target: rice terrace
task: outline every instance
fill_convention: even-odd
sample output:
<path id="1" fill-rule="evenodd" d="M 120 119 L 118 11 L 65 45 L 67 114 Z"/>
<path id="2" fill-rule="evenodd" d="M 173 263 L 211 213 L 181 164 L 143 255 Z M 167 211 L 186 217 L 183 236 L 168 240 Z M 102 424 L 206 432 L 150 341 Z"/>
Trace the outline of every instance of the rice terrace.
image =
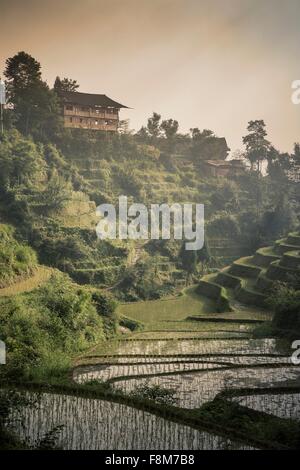
<path id="1" fill-rule="evenodd" d="M 291 53 L 299 42 L 299 1 L 201 0 L 105 1 L 55 0 L 33 1 L 1 0 L 0 109 L 0 451 L 43 451 L 47 461 L 59 451 L 98 450 L 97 457 L 117 458 L 144 455 L 181 455 L 200 458 L 197 451 L 240 451 L 207 453 L 213 455 L 263 456 L 265 451 L 300 450 L 300 147 L 297 79 L 290 74 L 299 65 Z"/>
<path id="2" fill-rule="evenodd" d="M 103 340 L 82 355 L 74 357 L 72 375 L 58 382 L 52 379 L 47 387 L 39 380 L 29 381 L 27 386 L 16 384 L 17 389 L 26 389 L 25 398 L 36 402 L 34 406 L 23 406 L 10 417 L 12 429 L 25 442 L 38 442 L 52 428 L 62 427 L 58 439 L 58 445 L 66 449 L 79 448 L 102 449 L 119 447 L 119 436 L 125 433 L 127 437 L 122 443 L 122 448 L 200 449 L 214 449 L 287 448 L 294 445 L 288 431 L 288 423 L 297 430 L 299 417 L 300 369 L 292 363 L 289 347 L 285 339 L 275 338 L 270 333 L 266 337 L 260 329 L 272 324 L 273 313 L 264 306 L 264 293 L 259 285 L 263 277 L 264 282 L 275 282 L 278 276 L 274 270 L 278 265 L 283 272 L 292 268 L 285 265 L 290 255 L 282 247 L 300 248 L 300 236 L 293 234 L 268 249 L 261 249 L 244 264 L 243 258 L 213 275 L 204 276 L 197 285 L 183 289 L 175 295 L 160 299 L 119 304 L 117 310 L 120 327 L 118 334 L 107 340 Z M 237 428 L 230 423 L 219 424 L 228 412 L 232 413 L 233 422 L 246 415 L 251 429 Z M 266 427 L 260 437 L 256 430 L 256 423 L 261 421 Z M 92 431 L 101 421 L 101 433 L 96 435 Z M 22 427 L 15 414 L 22 415 Z M 275 442 L 276 431 L 282 438 Z M 16 296 L 20 295 L 18 283 Z M 220 312 L 220 304 L 225 306 Z"/>

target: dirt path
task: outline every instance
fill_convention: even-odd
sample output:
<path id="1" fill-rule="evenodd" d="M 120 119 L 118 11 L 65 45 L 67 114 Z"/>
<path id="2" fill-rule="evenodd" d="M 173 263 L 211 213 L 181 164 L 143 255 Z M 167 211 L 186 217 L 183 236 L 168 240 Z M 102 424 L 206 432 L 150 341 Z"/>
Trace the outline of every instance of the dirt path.
<path id="1" fill-rule="evenodd" d="M 0 297 L 12 296 L 18 294 L 31 291 L 38 287 L 42 284 L 48 280 L 53 272 L 53 269 L 48 267 L 43 266 L 39 266 L 35 272 L 32 276 L 24 280 L 15 283 L 7 287 L 0 289 Z"/>

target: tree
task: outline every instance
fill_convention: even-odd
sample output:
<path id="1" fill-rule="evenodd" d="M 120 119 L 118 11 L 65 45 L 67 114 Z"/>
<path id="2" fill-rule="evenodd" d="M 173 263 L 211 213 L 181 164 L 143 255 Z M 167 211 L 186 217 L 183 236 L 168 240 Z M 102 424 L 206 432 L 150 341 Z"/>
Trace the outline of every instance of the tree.
<path id="1" fill-rule="evenodd" d="M 225 160 L 227 156 L 229 149 L 225 138 L 220 138 L 216 137 L 214 133 L 210 129 L 205 129 L 201 131 L 197 128 L 191 128 L 190 130 L 192 139 L 190 149 L 191 154 L 196 163 L 200 163 L 206 160 Z"/>
<path id="2" fill-rule="evenodd" d="M 216 215 L 217 211 L 236 211 L 240 206 L 240 188 L 236 182 L 225 179 L 216 185 L 215 191 L 211 194 L 210 199 L 211 204 L 214 209 L 214 215 Z"/>
<path id="3" fill-rule="evenodd" d="M 197 251 L 195 250 L 186 250 L 185 245 L 183 242 L 182 247 L 180 253 L 180 257 L 182 265 L 182 267 L 186 272 L 186 284 L 188 284 L 188 282 L 191 276 L 196 273 L 197 269 Z"/>
<path id="4" fill-rule="evenodd" d="M 190 129 L 191 135 L 193 140 L 198 140 L 196 141 L 203 140 L 209 137 L 213 137 L 214 135 L 213 131 L 206 129 L 205 129 L 202 131 L 199 130 L 199 128 L 192 128 Z"/>
<path id="5" fill-rule="evenodd" d="M 173 152 L 175 143 L 176 141 L 176 137 L 178 130 L 179 126 L 178 121 L 171 119 L 167 119 L 169 120 L 163 120 L 160 126 L 161 131 L 165 134 L 167 150 L 171 153 Z"/>
<path id="6" fill-rule="evenodd" d="M 130 120 L 128 119 L 123 119 L 125 120 L 120 120 L 118 126 L 118 130 L 119 134 L 126 135 L 130 135 L 134 132 L 130 129 Z"/>
<path id="7" fill-rule="evenodd" d="M 45 204 L 46 210 L 50 212 L 51 211 L 59 211 L 65 207 L 65 206 L 71 198 L 71 185 L 67 182 L 54 171 L 50 178 L 46 188 L 42 194 L 42 198 Z"/>
<path id="8" fill-rule="evenodd" d="M 292 155 L 291 156 L 290 167 L 292 179 L 294 179 L 296 182 L 299 181 L 300 167 L 300 145 L 299 143 L 295 143 L 294 146 L 294 150 Z"/>
<path id="9" fill-rule="evenodd" d="M 261 226 L 263 235 L 273 239 L 284 235 L 289 229 L 293 229 L 296 220 L 295 213 L 291 204 L 286 194 L 281 193 L 277 204 L 273 210 L 266 211 L 263 216 Z"/>
<path id="10" fill-rule="evenodd" d="M 23 183 L 34 182 L 35 180 L 42 179 L 45 173 L 45 162 L 38 146 L 30 139 L 24 138 L 18 131 L 14 130 L 6 133 L 0 141 L 0 165 L 1 169 L 0 182 L 3 186 L 11 187 Z"/>
<path id="11" fill-rule="evenodd" d="M 103 316 L 113 318 L 111 319 L 115 319 L 117 318 L 116 311 L 117 306 L 117 302 L 110 292 L 93 291 L 95 292 L 92 292 L 92 300 L 94 304 L 96 307 L 98 313 Z"/>
<path id="12" fill-rule="evenodd" d="M 222 237 L 224 238 L 229 237 L 232 239 L 238 239 L 240 235 L 240 231 L 239 224 L 237 220 L 236 216 L 226 211 L 221 211 L 215 213 L 209 221 L 207 229 L 208 234 L 213 237 Z"/>
<path id="13" fill-rule="evenodd" d="M 269 305 L 275 313 L 272 323 L 274 327 L 283 330 L 288 330 L 290 335 L 296 337 L 300 331 L 300 299 L 299 280 L 296 279 L 291 282 L 276 282 L 270 292 L 267 301 Z"/>
<path id="14" fill-rule="evenodd" d="M 300 165 L 300 143 L 295 143 L 294 146 L 294 151 L 293 156 L 292 154 L 293 160 L 295 165 Z"/>
<path id="15" fill-rule="evenodd" d="M 167 119 L 169 120 L 163 120 L 160 126 L 161 130 L 165 133 L 165 137 L 169 140 L 173 139 L 177 133 L 178 131 L 179 126 L 178 121 L 171 119 Z"/>
<path id="16" fill-rule="evenodd" d="M 260 163 L 267 158 L 269 147 L 270 149 L 270 142 L 265 139 L 267 133 L 265 128 L 265 124 L 263 120 L 256 120 L 254 121 L 250 121 L 247 128 L 248 131 L 248 135 L 243 137 L 243 142 L 246 147 L 246 152 L 245 156 L 249 161 L 251 165 L 251 170 L 253 170 L 256 163 L 258 173 L 260 170 Z"/>
<path id="17" fill-rule="evenodd" d="M 57 76 L 54 83 L 54 90 L 58 95 L 62 92 L 76 92 L 79 87 L 79 85 L 76 80 L 71 79 L 67 78 L 63 78 L 62 81 L 59 76 Z"/>
<path id="18" fill-rule="evenodd" d="M 37 82 L 41 81 L 41 66 L 39 62 L 35 60 L 32 56 L 22 51 L 18 53 L 14 56 L 6 60 L 6 68 L 4 74 L 8 81 L 7 91 L 9 95 L 9 100 L 12 101 L 16 93 L 20 92 L 20 90 L 25 89 L 32 85 L 36 84 Z"/>
<path id="19" fill-rule="evenodd" d="M 144 143 L 149 141 L 149 136 L 147 128 L 144 126 L 140 127 L 142 128 L 134 135 L 136 136 L 138 141 Z"/>
<path id="20" fill-rule="evenodd" d="M 161 129 L 160 131 L 160 125 L 161 115 L 155 112 L 154 111 L 152 117 L 149 118 L 147 124 L 147 131 L 151 138 L 156 139 L 160 136 Z"/>
<path id="21" fill-rule="evenodd" d="M 267 157 L 268 163 L 268 173 L 273 183 L 276 183 L 276 192 L 278 192 L 279 187 L 284 190 L 284 187 L 288 182 L 287 172 L 292 169 L 293 159 L 288 153 L 281 153 L 272 146 L 270 146 Z"/>
<path id="22" fill-rule="evenodd" d="M 211 255 L 209 246 L 207 240 L 205 240 L 204 244 L 201 250 L 198 251 L 197 256 L 198 261 L 201 263 L 202 270 L 202 274 L 204 271 L 204 266 L 211 262 Z"/>
<path id="23" fill-rule="evenodd" d="M 31 134 L 41 140 L 46 140 L 56 134 L 62 127 L 62 121 L 60 117 L 60 111 L 58 99 L 56 93 L 50 90 L 46 82 L 43 82 L 41 76 L 41 64 L 26 52 L 20 52 L 6 61 L 6 68 L 4 74 L 6 78 L 8 97 L 9 102 L 13 105 L 16 122 L 16 127 L 25 135 Z"/>

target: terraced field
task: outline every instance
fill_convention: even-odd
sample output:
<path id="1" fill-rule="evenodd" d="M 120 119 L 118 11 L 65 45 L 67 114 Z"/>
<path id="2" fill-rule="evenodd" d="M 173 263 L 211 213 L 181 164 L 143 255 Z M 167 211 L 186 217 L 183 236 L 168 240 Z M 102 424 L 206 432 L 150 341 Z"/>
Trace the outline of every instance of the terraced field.
<path id="1" fill-rule="evenodd" d="M 25 408 L 20 414 L 16 412 L 12 419 L 13 424 L 12 430 L 32 445 L 44 437 L 46 433 L 58 426 L 63 427 L 57 443 L 63 450 L 133 450 L 197 450 L 232 449 L 249 450 L 251 446 L 205 431 L 197 430 L 187 426 L 170 421 L 141 410 L 109 401 L 45 393 L 36 397 L 40 405 L 33 408 Z M 22 421 L 26 425 L 21 425 L 20 416 Z M 35 395 L 30 393 L 32 399 Z"/>
<path id="2" fill-rule="evenodd" d="M 150 330 L 154 328 L 161 330 L 162 327 L 169 322 L 176 322 L 185 320 L 188 315 L 198 314 L 200 312 L 204 314 L 214 312 L 214 302 L 207 298 L 199 296 L 196 291 L 196 286 L 183 291 L 182 295 L 177 297 L 164 300 L 155 300 L 133 303 L 121 304 L 119 308 L 119 314 L 131 318 L 140 322 L 145 323 L 145 329 Z"/>
<path id="3" fill-rule="evenodd" d="M 151 389 L 166 389 L 170 391 L 178 409 L 194 419 L 198 412 L 215 400 L 222 399 L 229 404 L 239 404 L 242 408 L 268 419 L 299 420 L 300 368 L 292 363 L 290 346 L 282 340 L 268 338 L 254 339 L 253 330 L 262 323 L 271 320 L 273 314 L 266 309 L 265 301 L 268 289 L 276 279 L 283 279 L 289 272 L 297 272 L 300 246 L 300 236 L 292 233 L 287 239 L 282 240 L 273 247 L 262 248 L 252 257 L 243 258 L 217 273 L 203 278 L 198 285 L 184 291 L 180 296 L 168 299 L 120 305 L 118 313 L 125 323 L 139 326 L 133 331 L 123 327 L 122 333 L 117 338 L 99 344 L 75 360 L 72 379 L 78 384 L 105 382 L 110 394 L 132 403 L 132 394 L 142 390 L 145 385 Z M 240 435 L 241 441 L 236 442 L 234 430 L 214 423 L 212 429 L 198 422 L 196 428 L 185 426 L 185 422 L 178 423 L 175 417 L 149 413 L 137 408 L 107 401 L 68 396 L 42 394 L 42 406 L 32 410 L 24 410 L 28 438 L 33 440 L 56 425 L 66 424 L 59 439 L 62 448 L 105 449 L 193 449 L 252 448 L 247 436 Z M 263 442 L 257 442 L 258 448 L 265 448 Z M 22 437 L 23 429 L 16 429 Z"/>
<path id="4" fill-rule="evenodd" d="M 266 307 L 267 291 L 275 280 L 283 280 L 288 273 L 297 271 L 299 264 L 300 236 L 292 233 L 287 239 L 281 240 L 272 247 L 261 248 L 251 257 L 242 258 L 215 274 L 204 276 L 196 287 L 185 290 L 180 297 L 162 300 L 124 304 L 119 307 L 119 314 L 139 323 L 142 327 L 111 342 L 99 345 L 83 357 L 78 358 L 74 372 L 74 380 L 80 384 L 97 380 L 109 382 L 115 390 L 128 395 L 145 385 L 162 387 L 173 391 L 178 406 L 189 409 L 197 409 L 226 390 L 241 390 L 241 396 L 233 400 L 256 411 L 273 414 L 279 417 L 298 419 L 299 410 L 300 368 L 292 364 L 290 358 L 291 352 L 284 341 L 272 339 L 254 339 L 252 333 L 259 324 L 271 320 L 272 314 Z M 296 391 L 287 393 L 277 391 L 288 387 Z M 242 390 L 247 390 L 248 395 L 243 395 Z"/>
<path id="5" fill-rule="evenodd" d="M 278 280 L 283 281 L 287 280 L 289 275 L 294 274 L 300 269 L 300 236 L 296 233 L 292 233 L 287 238 L 277 241 L 273 247 L 267 247 L 257 250 L 254 256 L 242 258 L 232 263 L 232 265 L 224 269 L 215 275 L 205 276 L 200 282 L 198 290 L 201 294 L 210 298 L 217 298 L 218 305 L 229 308 L 233 307 L 236 300 L 244 304 L 260 308 L 265 308 L 267 293 L 273 282 Z"/>
<path id="6" fill-rule="evenodd" d="M 267 393 L 263 390 L 256 394 L 251 394 L 232 397 L 232 400 L 246 407 L 265 413 L 270 413 L 282 418 L 300 420 L 300 395 L 299 391 L 287 393 L 281 391 L 281 393 Z"/>

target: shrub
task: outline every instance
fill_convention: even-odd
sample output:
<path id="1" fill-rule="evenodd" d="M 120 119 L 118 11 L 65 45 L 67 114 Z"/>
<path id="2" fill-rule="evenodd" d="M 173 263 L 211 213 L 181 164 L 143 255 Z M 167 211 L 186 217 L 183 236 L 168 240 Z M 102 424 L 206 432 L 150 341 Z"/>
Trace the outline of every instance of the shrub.
<path id="1" fill-rule="evenodd" d="M 286 283 L 276 282 L 271 294 L 268 299 L 268 303 L 275 313 L 273 321 L 273 325 L 279 329 L 288 330 L 293 330 L 295 333 L 300 332 L 300 290 L 297 290 L 290 286 Z"/>
<path id="2" fill-rule="evenodd" d="M 0 272 L 0 286 L 4 286 L 13 282 L 17 276 L 19 276 L 31 273 L 37 264 L 37 258 L 35 252 L 29 247 L 18 242 L 14 237 L 14 231 L 12 227 L 7 225 L 0 225 L 0 263 L 1 267 Z"/>
<path id="3" fill-rule="evenodd" d="M 223 211 L 218 213 L 217 213 L 212 217 L 207 226 L 207 231 L 210 236 L 237 238 L 240 236 L 240 230 L 238 222 L 235 216 Z"/>
<path id="4" fill-rule="evenodd" d="M 139 386 L 133 391 L 130 394 L 131 397 L 136 398 L 142 398 L 148 400 L 156 401 L 158 403 L 168 405 L 174 405 L 178 403 L 178 399 L 175 397 L 176 393 L 176 390 L 168 389 L 162 387 L 158 385 L 150 386 L 146 383 Z"/>
<path id="5" fill-rule="evenodd" d="M 115 318 L 116 316 L 117 301 L 115 299 L 112 294 L 108 293 L 109 292 L 94 291 L 92 294 L 92 298 L 93 302 L 96 307 L 98 313 L 102 316 L 110 317 L 111 318 Z"/>
<path id="6" fill-rule="evenodd" d="M 32 373 L 42 375 L 57 370 L 59 374 L 67 368 L 67 359 L 71 353 L 78 352 L 97 341 L 104 338 L 103 321 L 92 300 L 91 293 L 72 284 L 67 276 L 62 274 L 53 277 L 39 289 L 28 294 L 10 298 L 4 298 L 0 300 L 1 315 L 0 320 L 1 338 L 5 341 L 8 351 L 7 365 L 2 372 L 18 380 L 24 377 L 29 378 Z"/>

